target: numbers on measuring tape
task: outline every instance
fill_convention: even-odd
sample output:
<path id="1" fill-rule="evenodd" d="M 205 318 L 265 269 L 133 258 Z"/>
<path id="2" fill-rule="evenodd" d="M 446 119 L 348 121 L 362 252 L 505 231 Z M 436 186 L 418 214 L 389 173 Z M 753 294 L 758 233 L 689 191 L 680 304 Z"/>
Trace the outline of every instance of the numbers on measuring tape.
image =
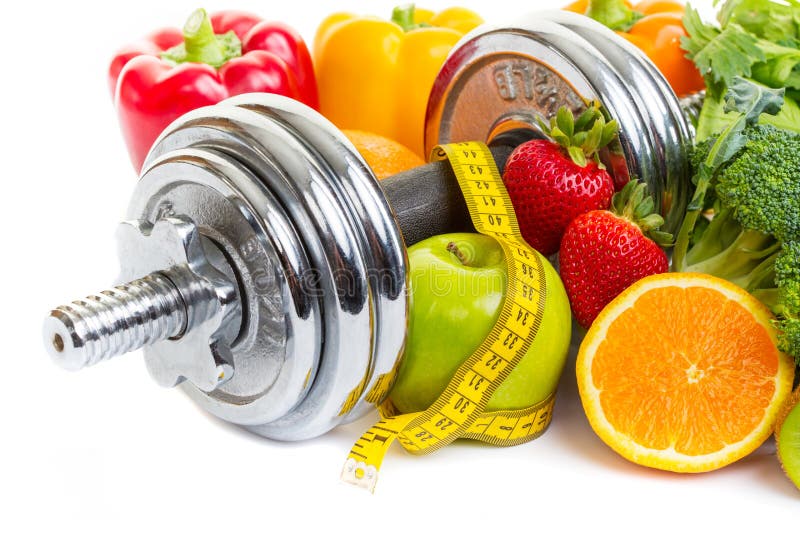
<path id="1" fill-rule="evenodd" d="M 470 406 L 471 401 L 464 396 L 459 397 L 454 406 L 455 410 L 462 414 L 464 414 Z"/>
<path id="2" fill-rule="evenodd" d="M 435 437 L 426 431 L 421 431 L 415 435 L 420 441 L 424 442 L 430 440 L 431 440 Z"/>
<path id="3" fill-rule="evenodd" d="M 505 336 L 503 343 L 503 347 L 504 346 L 510 350 L 513 350 L 515 345 L 519 342 L 519 337 L 512 333 L 510 333 Z"/>
<path id="4" fill-rule="evenodd" d="M 469 173 L 473 175 L 483 175 L 484 173 L 484 169 L 482 166 L 478 165 L 471 164 L 470 166 L 469 164 Z"/>
<path id="5" fill-rule="evenodd" d="M 477 373 L 473 372 L 473 373 L 468 385 L 476 391 L 480 389 L 486 379 L 481 375 Z"/>
<path id="6" fill-rule="evenodd" d="M 522 284 L 520 292 L 521 296 L 527 300 L 533 301 L 535 293 L 535 289 L 525 284 Z"/>
<path id="7" fill-rule="evenodd" d="M 437 420 L 436 424 L 435 424 L 438 429 L 442 431 L 446 431 L 449 428 L 454 425 L 454 422 L 448 418 L 444 417 Z"/>
<path id="8" fill-rule="evenodd" d="M 487 360 L 486 365 L 493 371 L 497 369 L 501 365 L 504 360 L 499 356 L 493 353 L 490 358 Z"/>
<path id="9" fill-rule="evenodd" d="M 528 277 L 535 277 L 534 271 L 533 267 L 526 263 L 521 263 L 522 275 Z"/>
<path id="10" fill-rule="evenodd" d="M 459 367 L 443 393 L 426 411 L 409 414 L 398 414 L 390 399 L 380 403 L 379 410 L 383 419 L 363 434 L 352 450 L 342 474 L 344 480 L 372 490 L 386 450 L 395 438 L 409 452 L 423 454 L 439 449 L 457 438 L 470 438 L 496 445 L 507 446 L 523 443 L 539 436 L 549 425 L 554 396 L 525 409 L 484 413 L 486 405 L 497 388 L 503 382 L 526 353 L 536 336 L 543 316 L 546 290 L 542 258 L 525 243 L 520 234 L 513 208 L 489 150 L 483 144 L 467 142 L 435 148 L 432 158 L 441 159 L 449 158 L 461 188 L 475 228 L 480 233 L 496 238 L 504 252 L 507 268 L 508 284 L 498 320 L 477 350 Z"/>

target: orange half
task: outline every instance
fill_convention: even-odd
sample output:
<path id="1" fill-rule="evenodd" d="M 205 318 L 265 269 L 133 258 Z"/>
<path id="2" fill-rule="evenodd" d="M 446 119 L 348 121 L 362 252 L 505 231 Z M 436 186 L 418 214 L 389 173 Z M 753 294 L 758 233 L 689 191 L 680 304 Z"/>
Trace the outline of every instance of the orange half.
<path id="1" fill-rule="evenodd" d="M 608 305 L 595 320 L 582 343 L 577 360 L 577 380 L 582 403 L 591 426 L 603 441 L 625 458 L 645 466 L 678 472 L 704 472 L 730 464 L 755 450 L 772 433 L 780 407 L 790 393 L 794 372 L 794 360 L 777 350 L 777 337 L 771 312 L 747 292 L 724 280 L 702 274 L 668 273 L 647 277 L 637 282 Z"/>

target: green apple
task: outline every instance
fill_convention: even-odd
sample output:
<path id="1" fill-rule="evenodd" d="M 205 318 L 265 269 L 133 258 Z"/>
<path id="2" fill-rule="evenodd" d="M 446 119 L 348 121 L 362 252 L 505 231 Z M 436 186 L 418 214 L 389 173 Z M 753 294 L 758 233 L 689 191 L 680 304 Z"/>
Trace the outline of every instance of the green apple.
<path id="1" fill-rule="evenodd" d="M 436 400 L 458 368 L 485 339 L 499 316 L 506 290 L 507 272 L 503 250 L 495 239 L 480 234 L 460 233 L 432 237 L 409 248 L 411 312 L 405 353 L 390 397 L 397 409 L 404 413 L 425 410 Z M 487 407 L 487 411 L 525 408 L 544 400 L 555 390 L 566 360 L 571 336 L 571 314 L 567 296 L 558 274 L 546 258 L 540 256 L 546 277 L 546 303 L 542 323 L 537 336 L 522 360 L 493 395 Z"/>

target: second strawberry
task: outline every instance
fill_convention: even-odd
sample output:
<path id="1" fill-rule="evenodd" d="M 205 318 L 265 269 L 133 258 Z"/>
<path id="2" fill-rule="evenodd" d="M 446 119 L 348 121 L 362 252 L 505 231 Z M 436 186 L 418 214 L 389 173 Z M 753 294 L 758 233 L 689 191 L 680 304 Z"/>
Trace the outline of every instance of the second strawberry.
<path id="1" fill-rule="evenodd" d="M 669 265 L 667 256 L 659 245 L 668 245 L 672 239 L 671 235 L 657 230 L 664 222 L 661 216 L 653 213 L 654 203 L 651 197 L 645 195 L 646 185 L 632 180 L 613 198 L 612 211 L 593 211 L 580 215 L 571 222 L 564 233 L 559 253 L 560 273 L 568 295 L 574 316 L 581 326 L 588 328 L 603 308 L 624 290 L 643 277 L 654 274 L 667 272 Z"/>

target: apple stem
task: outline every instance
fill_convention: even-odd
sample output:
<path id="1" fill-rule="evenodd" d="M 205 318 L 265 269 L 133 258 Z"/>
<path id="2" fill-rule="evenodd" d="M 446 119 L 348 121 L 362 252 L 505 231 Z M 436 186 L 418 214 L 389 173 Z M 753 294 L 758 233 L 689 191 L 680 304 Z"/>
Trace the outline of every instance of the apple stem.
<path id="1" fill-rule="evenodd" d="M 455 242 L 450 241 L 446 248 L 449 252 L 456 256 L 459 261 L 465 266 L 470 266 L 469 261 L 467 257 L 464 252 L 459 249 Z"/>

